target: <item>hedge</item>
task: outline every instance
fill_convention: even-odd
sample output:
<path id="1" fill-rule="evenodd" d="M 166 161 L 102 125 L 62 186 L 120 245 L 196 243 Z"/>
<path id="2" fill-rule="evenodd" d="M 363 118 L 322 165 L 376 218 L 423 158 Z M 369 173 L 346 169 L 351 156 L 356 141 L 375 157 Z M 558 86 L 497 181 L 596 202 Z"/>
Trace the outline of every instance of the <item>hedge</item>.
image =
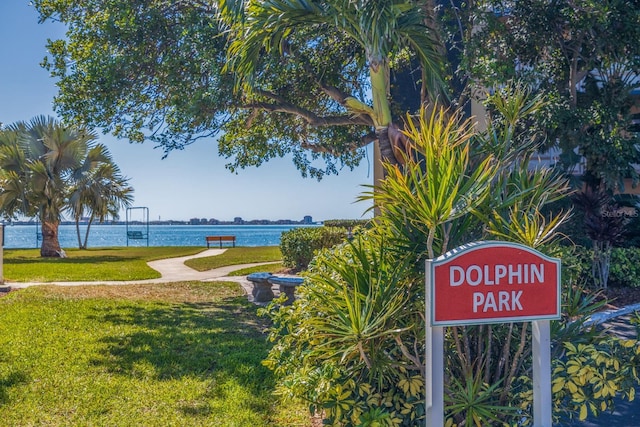
<path id="1" fill-rule="evenodd" d="M 323 226 L 325 227 L 303 228 L 295 228 L 282 233 L 281 237 L 280 248 L 283 258 L 283 265 L 288 268 L 292 268 L 298 270 L 305 270 L 308 266 L 317 251 L 324 248 L 329 248 L 343 242 L 346 238 L 347 234 L 344 228 Z"/>

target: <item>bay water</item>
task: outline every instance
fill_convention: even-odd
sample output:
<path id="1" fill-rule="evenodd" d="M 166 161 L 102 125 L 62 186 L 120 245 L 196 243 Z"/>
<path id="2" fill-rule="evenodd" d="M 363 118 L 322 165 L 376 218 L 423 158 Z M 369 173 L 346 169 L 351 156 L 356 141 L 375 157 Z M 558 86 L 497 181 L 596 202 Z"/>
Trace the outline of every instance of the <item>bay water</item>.
<path id="1" fill-rule="evenodd" d="M 282 232 L 299 227 L 315 227 L 319 225 L 149 225 L 148 232 L 148 246 L 201 246 L 206 247 L 205 236 L 226 235 L 236 235 L 236 246 L 279 246 Z M 115 225 L 95 224 L 90 227 L 87 248 L 134 246 L 147 246 L 147 239 L 127 239 L 127 225 Z M 40 225 L 6 225 L 4 232 L 4 248 L 39 248 L 42 242 L 40 232 Z M 77 248 L 78 244 L 75 225 L 62 224 L 59 229 L 59 240 L 62 248 Z M 129 225 L 128 231 L 139 231 L 147 236 L 147 229 L 145 225 Z M 81 225 L 81 238 L 84 239 L 86 225 Z"/>

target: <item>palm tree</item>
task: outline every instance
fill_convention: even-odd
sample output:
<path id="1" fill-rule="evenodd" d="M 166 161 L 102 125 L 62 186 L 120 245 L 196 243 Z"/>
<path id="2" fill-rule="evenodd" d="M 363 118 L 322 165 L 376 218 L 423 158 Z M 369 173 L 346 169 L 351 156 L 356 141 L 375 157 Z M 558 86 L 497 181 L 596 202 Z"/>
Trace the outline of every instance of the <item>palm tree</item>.
<path id="1" fill-rule="evenodd" d="M 0 131 L 0 211 L 6 216 L 38 216 L 41 223 L 42 238 L 41 257 L 58 257 L 62 255 L 58 237 L 58 231 L 63 211 L 68 208 L 69 196 L 78 175 L 83 170 L 90 171 L 111 160 L 103 148 L 96 148 L 94 141 L 98 138 L 95 133 L 82 127 L 67 126 L 51 117 L 39 116 L 27 123 L 18 122 Z"/>
<path id="2" fill-rule="evenodd" d="M 73 183 L 70 188 L 67 209 L 74 218 L 75 223 L 79 249 L 86 249 L 91 225 L 96 220 L 103 222 L 109 217 L 118 218 L 120 209 L 131 205 L 133 188 L 128 185 L 128 180 L 122 176 L 118 167 L 114 163 L 105 146 L 99 144 L 90 149 L 82 167 L 74 171 L 72 175 Z M 80 231 L 80 220 L 88 215 L 89 219 L 83 240 Z"/>
<path id="3" fill-rule="evenodd" d="M 224 2 L 222 12 L 229 24 L 239 34 L 229 47 L 230 61 L 228 67 L 246 82 L 250 82 L 257 69 L 261 50 L 272 51 L 281 51 L 287 37 L 298 29 L 307 29 L 321 32 L 328 27 L 359 44 L 365 53 L 369 76 L 372 106 L 365 101 L 348 96 L 338 101 L 346 110 L 355 115 L 368 117 L 374 127 L 382 158 L 395 165 L 396 159 L 389 134 L 395 132 L 389 100 L 391 70 L 390 60 L 393 56 L 409 51 L 419 61 L 423 71 L 423 90 L 434 100 L 443 94 L 442 68 L 443 49 L 434 28 L 429 28 L 428 24 L 433 22 L 433 2 L 428 0 L 407 1 L 401 0 L 271 0 L 264 1 L 238 0 Z"/>

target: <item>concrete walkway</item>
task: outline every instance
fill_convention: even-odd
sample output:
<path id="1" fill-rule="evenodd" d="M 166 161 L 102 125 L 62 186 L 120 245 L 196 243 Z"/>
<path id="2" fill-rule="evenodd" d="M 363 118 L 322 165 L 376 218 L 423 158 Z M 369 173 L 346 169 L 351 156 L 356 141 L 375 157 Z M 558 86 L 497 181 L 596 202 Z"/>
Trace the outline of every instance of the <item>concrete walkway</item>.
<path id="1" fill-rule="evenodd" d="M 257 263 L 234 265 L 219 268 L 201 272 L 193 269 L 185 265 L 184 262 L 189 259 L 220 255 L 226 251 L 226 249 L 208 249 L 195 255 L 165 259 L 148 262 L 149 266 L 161 274 L 160 278 L 140 280 L 120 281 L 105 281 L 49 282 L 5 282 L 5 284 L 17 289 L 40 285 L 78 286 L 89 285 L 125 285 L 159 283 L 165 283 L 181 281 L 211 281 L 220 280 L 233 281 L 239 283 L 243 288 L 251 301 L 252 298 L 251 293 L 253 285 L 243 276 L 227 276 L 233 271 L 271 263 Z"/>

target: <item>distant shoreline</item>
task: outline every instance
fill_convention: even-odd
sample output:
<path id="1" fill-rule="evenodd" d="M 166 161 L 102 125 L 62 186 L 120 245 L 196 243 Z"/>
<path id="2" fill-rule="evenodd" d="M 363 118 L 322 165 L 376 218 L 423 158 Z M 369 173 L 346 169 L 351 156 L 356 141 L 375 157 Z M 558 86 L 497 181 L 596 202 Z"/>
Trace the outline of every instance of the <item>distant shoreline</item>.
<path id="1" fill-rule="evenodd" d="M 172 226 L 181 225 L 195 226 L 227 225 L 231 226 L 252 225 L 311 225 L 320 226 L 323 222 L 314 222 L 311 220 L 296 221 L 292 220 L 238 220 L 230 221 L 208 220 L 193 220 L 185 221 L 173 220 L 161 221 L 155 220 L 147 222 L 150 225 L 168 225 Z M 17 225 L 24 226 L 36 226 L 40 222 L 32 221 L 12 221 L 3 224 L 7 226 Z M 126 221 L 106 221 L 101 223 L 93 222 L 92 225 L 127 225 Z M 147 223 L 140 221 L 129 221 L 128 225 L 146 225 Z M 59 225 L 75 225 L 75 221 L 61 221 Z M 86 226 L 89 221 L 83 220 L 78 224 Z"/>

